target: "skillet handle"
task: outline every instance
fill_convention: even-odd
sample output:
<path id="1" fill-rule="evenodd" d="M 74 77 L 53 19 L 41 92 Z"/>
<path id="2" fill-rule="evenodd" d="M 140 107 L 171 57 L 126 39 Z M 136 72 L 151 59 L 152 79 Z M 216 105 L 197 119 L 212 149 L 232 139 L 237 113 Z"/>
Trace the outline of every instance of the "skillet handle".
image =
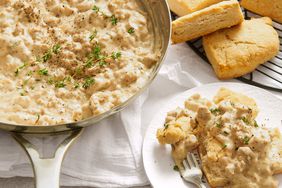
<path id="1" fill-rule="evenodd" d="M 33 169 L 35 178 L 35 188 L 60 188 L 60 175 L 61 165 L 64 158 L 66 152 L 70 146 L 80 135 L 82 131 L 82 127 L 78 129 L 64 132 L 57 134 L 64 135 L 68 135 L 59 145 L 54 152 L 54 154 L 50 157 L 45 158 L 44 156 L 40 156 L 39 152 L 31 142 L 27 140 L 28 139 L 23 136 L 27 136 L 23 133 L 12 133 L 12 135 L 17 142 L 22 146 L 28 155 L 30 160 L 32 164 Z M 44 136 L 51 136 L 45 134 Z M 39 136 L 37 135 L 31 135 L 34 136 Z"/>

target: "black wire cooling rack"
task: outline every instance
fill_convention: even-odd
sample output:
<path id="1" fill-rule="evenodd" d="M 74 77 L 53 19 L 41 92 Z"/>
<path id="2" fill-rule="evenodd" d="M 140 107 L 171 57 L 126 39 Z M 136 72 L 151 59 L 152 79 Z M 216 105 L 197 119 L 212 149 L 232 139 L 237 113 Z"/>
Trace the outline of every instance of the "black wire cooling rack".
<path id="1" fill-rule="evenodd" d="M 274 23 L 273 25 L 277 32 L 278 32 L 280 41 L 280 46 L 279 53 L 272 59 L 264 64 L 260 65 L 256 70 L 251 73 L 238 78 L 237 79 L 243 82 L 260 87 L 266 89 L 268 89 L 279 92 L 282 92 L 282 24 L 276 23 L 278 22 L 273 22 Z M 202 44 L 202 38 L 199 38 L 188 42 L 187 43 L 193 50 L 196 53 L 206 62 L 209 63 Z M 245 19 L 249 19 L 253 17 L 262 17 L 250 11 L 243 9 L 242 9 L 245 16 Z M 176 20 L 176 15 L 172 13 L 172 17 Z"/>

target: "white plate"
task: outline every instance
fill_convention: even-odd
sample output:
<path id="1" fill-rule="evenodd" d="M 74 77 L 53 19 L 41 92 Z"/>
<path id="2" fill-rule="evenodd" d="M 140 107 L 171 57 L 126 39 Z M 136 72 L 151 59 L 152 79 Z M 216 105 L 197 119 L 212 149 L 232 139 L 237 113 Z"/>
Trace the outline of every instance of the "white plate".
<path id="1" fill-rule="evenodd" d="M 255 99 L 258 105 L 260 112 L 257 118 L 259 123 L 265 123 L 267 127 L 279 127 L 282 133 L 282 128 L 281 124 L 282 118 L 282 101 L 271 93 L 259 88 L 245 84 L 235 83 L 215 83 L 211 84 L 205 85 L 191 89 L 177 96 L 168 102 L 155 116 L 149 126 L 146 133 L 143 145 L 143 160 L 146 173 L 153 187 L 158 188 L 180 188 L 195 187 L 191 184 L 187 183 L 182 180 L 178 172 L 173 171 L 174 163 L 171 157 L 171 148 L 169 145 L 161 146 L 156 139 L 156 133 L 157 129 L 163 127 L 164 122 L 167 112 L 172 110 L 179 106 L 179 107 L 183 107 L 185 99 L 198 92 L 203 97 L 211 99 L 222 86 L 238 92 L 242 93 Z M 277 176 L 280 183 L 279 187 L 282 188 L 282 175 Z"/>

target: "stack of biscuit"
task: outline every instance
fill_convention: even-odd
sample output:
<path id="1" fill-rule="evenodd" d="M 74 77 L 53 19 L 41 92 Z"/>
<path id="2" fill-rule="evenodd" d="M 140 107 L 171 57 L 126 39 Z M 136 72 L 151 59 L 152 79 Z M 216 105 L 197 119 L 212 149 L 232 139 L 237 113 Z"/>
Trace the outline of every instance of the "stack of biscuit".
<path id="1" fill-rule="evenodd" d="M 248 20 L 244 20 L 240 5 L 237 0 L 168 0 L 169 4 L 172 11 L 181 17 L 172 22 L 172 43 L 180 43 L 201 37 L 203 37 L 203 45 L 207 56 L 214 69 L 216 74 L 219 79 L 229 79 L 239 77 L 253 71 L 260 65 L 273 58 L 279 52 L 279 37 L 276 31 L 272 26 L 272 22 L 271 18 L 282 23 L 282 1 L 277 1 L 263 0 L 259 1 L 247 0 L 242 0 L 241 5 L 245 8 L 250 10 L 263 16 L 269 16 L 270 18 L 266 17 Z"/>

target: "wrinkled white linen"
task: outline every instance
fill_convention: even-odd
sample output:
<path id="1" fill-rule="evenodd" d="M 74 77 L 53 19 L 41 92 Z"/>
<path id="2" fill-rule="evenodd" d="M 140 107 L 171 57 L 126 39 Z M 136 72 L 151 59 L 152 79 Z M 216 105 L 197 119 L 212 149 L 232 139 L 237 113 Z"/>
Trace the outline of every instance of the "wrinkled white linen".
<path id="1" fill-rule="evenodd" d="M 185 44 L 170 46 L 166 60 L 161 69 L 157 77 L 149 88 L 129 106 L 121 112 L 106 119 L 93 126 L 86 128 L 81 136 L 68 152 L 64 161 L 62 169 L 61 184 L 69 186 L 117 187 L 128 187 L 145 185 L 149 183 L 143 167 L 141 151 L 143 138 L 148 124 L 154 115 L 166 101 L 178 94 L 190 88 L 203 84 L 220 81 L 215 76 L 211 67 L 206 63 Z M 28 158 L 22 149 L 11 137 L 7 132 L 0 131 L 0 177 L 9 177 L 20 176 L 29 177 L 33 175 Z M 52 139 L 46 139 L 43 144 L 54 144 Z M 43 150 L 48 150 L 48 147 L 44 147 L 41 143 Z"/>

